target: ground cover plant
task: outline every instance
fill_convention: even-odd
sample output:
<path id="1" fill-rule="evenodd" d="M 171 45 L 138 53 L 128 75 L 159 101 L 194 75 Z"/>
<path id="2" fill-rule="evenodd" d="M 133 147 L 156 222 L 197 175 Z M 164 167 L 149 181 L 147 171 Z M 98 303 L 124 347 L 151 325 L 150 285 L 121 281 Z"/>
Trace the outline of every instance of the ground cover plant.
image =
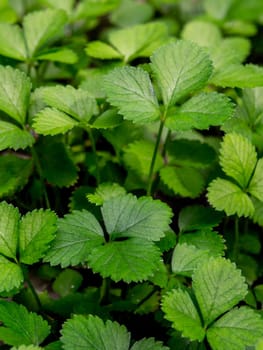
<path id="1" fill-rule="evenodd" d="M 0 4 L 0 297 L 0 340 L 2 349 L 23 350 L 47 349 L 156 350 L 263 350 L 263 268 L 262 257 L 263 193 L 263 84 L 262 49 L 263 4 L 261 0 L 189 0 L 185 1 L 157 0 L 146 1 L 126 0 L 26 0 L 2 0 Z"/>

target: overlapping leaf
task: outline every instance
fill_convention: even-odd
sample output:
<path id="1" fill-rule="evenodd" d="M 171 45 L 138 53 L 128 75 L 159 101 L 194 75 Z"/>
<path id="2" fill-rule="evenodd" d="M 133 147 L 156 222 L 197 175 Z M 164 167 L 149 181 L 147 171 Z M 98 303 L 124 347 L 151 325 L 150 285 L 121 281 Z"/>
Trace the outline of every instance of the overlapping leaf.
<path id="1" fill-rule="evenodd" d="M 125 191 L 124 187 L 123 187 L 116 183 L 101 183 L 97 188 L 94 194 L 88 194 L 87 197 L 90 202 L 97 205 L 102 205 L 105 201 L 110 199 L 121 195 L 125 195 L 126 191 Z"/>
<path id="2" fill-rule="evenodd" d="M 24 130 L 23 130 L 14 124 L 0 120 L 0 150 L 3 150 L 9 148 L 16 150 L 19 149 L 24 149 L 29 146 L 31 146 L 34 142 L 34 138 L 28 131 Z"/>
<path id="3" fill-rule="evenodd" d="M 22 30 L 18 25 L 14 25 L 6 23 L 0 23 L 0 42 L 1 40 L 0 54 L 11 58 L 23 61 L 26 59 L 27 55 L 26 46 L 25 48 L 25 43 Z"/>
<path id="4" fill-rule="evenodd" d="M 0 268 L 1 272 L 0 279 L 0 293 L 3 292 L 8 292 L 20 287 L 24 279 L 23 273 L 21 267 L 16 264 L 16 263 L 12 262 L 8 259 L 1 255 L 0 256 Z"/>

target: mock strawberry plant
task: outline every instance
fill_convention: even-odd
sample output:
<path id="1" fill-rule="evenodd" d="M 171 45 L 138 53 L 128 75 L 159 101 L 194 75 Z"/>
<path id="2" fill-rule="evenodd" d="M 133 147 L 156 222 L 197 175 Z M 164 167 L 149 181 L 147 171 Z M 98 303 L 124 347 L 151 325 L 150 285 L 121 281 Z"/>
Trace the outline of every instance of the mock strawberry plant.
<path id="1" fill-rule="evenodd" d="M 3 1 L 0 5 L 0 298 L 0 338 L 2 349 L 23 350 L 95 349 L 114 350 L 179 350 L 261 350 L 263 341 L 262 304 L 263 300 L 262 269 L 263 182 L 262 171 L 263 70 L 261 59 L 263 5 L 261 0 L 189 1 L 86 0 Z"/>

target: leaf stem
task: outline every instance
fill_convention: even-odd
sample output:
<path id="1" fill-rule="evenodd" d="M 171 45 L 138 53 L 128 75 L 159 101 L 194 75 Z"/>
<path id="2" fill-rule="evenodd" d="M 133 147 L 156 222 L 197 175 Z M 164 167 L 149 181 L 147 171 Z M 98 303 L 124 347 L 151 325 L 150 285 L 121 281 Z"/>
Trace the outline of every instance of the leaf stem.
<path id="1" fill-rule="evenodd" d="M 50 203 L 47 192 L 44 181 L 44 178 L 41 166 L 39 159 L 39 158 L 35 149 L 33 145 L 31 148 L 31 152 L 35 166 L 39 175 L 40 180 L 43 186 L 44 199 L 45 199 L 46 206 L 49 210 L 51 208 Z"/>
<path id="2" fill-rule="evenodd" d="M 100 174 L 98 158 L 97 153 L 95 141 L 91 128 L 86 128 L 86 129 L 88 133 L 91 145 L 92 150 L 94 157 L 96 170 L 95 168 L 95 174 L 97 185 L 100 183 Z"/>
<path id="3" fill-rule="evenodd" d="M 234 230 L 235 234 L 234 244 L 233 251 L 233 258 L 235 262 L 237 261 L 239 253 L 239 220 L 238 216 L 235 216 L 235 221 L 234 226 L 235 226 Z"/>
<path id="4" fill-rule="evenodd" d="M 38 310 L 42 310 L 42 307 L 41 302 L 37 293 L 32 283 L 31 282 L 30 278 L 27 276 L 26 275 L 25 280 L 32 294 L 33 295 L 37 305 L 38 309 Z"/>
<path id="5" fill-rule="evenodd" d="M 152 186 L 154 178 L 154 168 L 160 144 L 162 134 L 164 126 L 165 120 L 165 118 L 161 119 L 158 132 L 154 150 L 151 162 L 148 178 L 147 191 L 147 195 L 150 196 L 152 191 Z"/>

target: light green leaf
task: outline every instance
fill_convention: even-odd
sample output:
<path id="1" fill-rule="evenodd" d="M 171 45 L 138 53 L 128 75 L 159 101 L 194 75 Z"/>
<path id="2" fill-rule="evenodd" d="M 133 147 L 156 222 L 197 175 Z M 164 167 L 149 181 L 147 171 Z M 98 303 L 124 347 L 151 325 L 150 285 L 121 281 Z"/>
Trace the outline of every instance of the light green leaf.
<path id="1" fill-rule="evenodd" d="M 153 23 L 141 24 L 133 26 L 119 30 L 112 31 L 109 35 L 109 42 L 120 52 L 123 57 L 125 62 L 128 62 L 138 57 L 147 57 L 151 55 L 155 49 L 164 44 L 168 39 L 168 34 L 167 27 L 164 23 L 154 22 Z"/>
<path id="2" fill-rule="evenodd" d="M 65 215 L 65 217 L 58 220 L 58 229 L 55 240 L 53 242 L 50 249 L 44 259 L 44 261 L 49 262 L 53 265 L 57 265 L 59 264 L 63 267 L 71 265 L 76 265 L 87 260 L 88 255 L 93 251 L 95 247 L 101 245 L 104 241 L 103 231 L 96 218 L 86 210 L 80 211 L 73 211 L 73 213 Z"/>
<path id="3" fill-rule="evenodd" d="M 240 217 L 242 216 L 249 217 L 253 215 L 254 211 L 254 207 L 252 202 L 249 196 L 244 192 L 235 184 L 227 180 L 217 178 L 210 183 L 208 189 L 207 197 L 209 202 L 215 209 L 220 210 L 224 210 L 228 216 L 236 214 Z"/>
<path id="4" fill-rule="evenodd" d="M 210 79 L 210 83 L 211 83 L 217 86 L 228 87 L 251 88 L 259 86 L 263 86 L 263 68 L 259 66 L 251 64 L 243 65 L 236 64 L 232 64 L 227 66 L 220 70 L 215 72 Z"/>
<path id="5" fill-rule="evenodd" d="M 76 89 L 70 85 L 65 86 L 57 85 L 58 86 L 45 87 L 40 89 L 40 94 L 46 104 L 63 112 L 68 114 L 73 117 L 78 121 L 86 123 L 89 122 L 90 118 L 98 113 L 98 109 L 97 104 L 95 99 L 90 97 L 89 93 L 87 91 L 80 89 Z"/>
<path id="6" fill-rule="evenodd" d="M 129 237 L 143 239 L 151 241 L 158 241 L 164 236 L 164 232 L 169 230 L 169 224 L 172 216 L 172 212 L 169 206 L 158 200 L 154 200 L 150 197 L 140 197 L 138 200 L 134 195 L 129 194 L 124 196 L 113 197 L 111 200 L 105 201 L 101 209 L 107 231 L 112 239 L 124 237 Z"/>
<path id="7" fill-rule="evenodd" d="M 253 198 L 252 199 L 253 204 L 255 208 L 255 210 L 252 218 L 253 220 L 253 222 L 257 223 L 261 226 L 263 226 L 263 202 L 258 200 L 259 199 Z"/>
<path id="8" fill-rule="evenodd" d="M 166 126 L 170 129 L 175 130 L 188 130 L 193 128 L 202 129 L 200 130 L 207 129 L 211 126 L 222 125 L 226 120 L 232 116 L 234 111 L 233 106 L 229 99 L 226 95 L 214 92 L 209 93 L 201 93 L 193 97 L 183 104 L 182 106 L 175 110 L 175 113 L 167 118 L 166 122 Z"/>
<path id="9" fill-rule="evenodd" d="M 0 40 L 1 44 L 0 49 L 0 54 L 11 58 L 23 61 L 26 60 L 27 56 L 26 48 L 22 30 L 18 25 L 16 25 L 5 23 L 0 23 Z"/>
<path id="10" fill-rule="evenodd" d="M 20 129 L 19 127 L 14 124 L 0 120 L 0 150 L 3 150 L 7 148 L 11 148 L 15 150 L 19 149 L 24 149 L 27 147 L 31 146 L 34 142 L 34 138 L 28 131 Z"/>
<path id="11" fill-rule="evenodd" d="M 39 53 L 36 57 L 37 60 L 47 60 L 51 61 L 60 62 L 68 64 L 73 64 L 77 62 L 78 61 L 78 57 L 74 51 L 68 48 L 64 47 L 60 48 L 53 48 Z"/>
<path id="12" fill-rule="evenodd" d="M 160 113 L 157 98 L 155 95 L 151 81 L 147 72 L 140 68 L 130 67 L 126 67 L 116 68 L 106 75 L 104 83 L 104 87 L 109 101 L 112 105 L 119 108 L 120 112 L 124 117 L 124 118 L 132 121 L 135 123 L 144 124 L 147 122 L 151 122 L 159 118 Z"/>
<path id="13" fill-rule="evenodd" d="M 30 93 L 31 87 L 31 83 L 29 78 L 20 70 L 12 68 L 8 66 L 0 66 L 0 109 L 9 115 L 13 119 L 19 123 L 19 124 L 24 125 L 29 102 Z"/>
<path id="14" fill-rule="evenodd" d="M 86 19 L 90 17 L 97 17 L 102 16 L 113 10 L 119 5 L 120 1 L 121 0 L 84 0 L 77 4 L 78 5 L 76 9 L 75 19 L 82 19 L 80 18 Z"/>
<path id="15" fill-rule="evenodd" d="M 183 244 L 178 243 L 175 248 L 173 253 L 171 265 L 173 273 L 184 276 L 191 277 L 193 273 L 197 266 L 209 258 L 213 254 L 209 254 L 209 249 L 199 249 L 193 245 L 182 243 Z"/>
<path id="16" fill-rule="evenodd" d="M 76 315 L 71 319 L 67 320 L 64 324 L 61 332 L 62 336 L 61 340 L 63 344 L 63 348 L 66 350 L 99 350 L 129 350 L 130 335 L 124 326 L 122 326 L 116 322 L 109 321 L 108 319 L 105 324 L 99 317 L 91 315 L 87 317 L 80 315 Z"/>
<path id="17" fill-rule="evenodd" d="M 39 350 L 44 349 L 37 346 L 31 345 L 25 346 L 27 345 L 23 345 L 16 347 L 12 347 L 11 350 Z"/>
<path id="18" fill-rule="evenodd" d="M 256 166 L 255 171 L 252 178 L 248 188 L 248 192 L 250 193 L 259 200 L 263 202 L 263 158 L 262 158 L 260 159 L 259 159 Z"/>
<path id="19" fill-rule="evenodd" d="M 231 7 L 235 2 L 235 0 L 221 0 L 220 2 L 216 2 L 212 0 L 205 0 L 204 3 L 204 7 L 206 11 L 211 17 L 216 19 L 218 20 L 222 20 L 226 18 L 229 11 Z"/>
<path id="20" fill-rule="evenodd" d="M 205 331 L 202 326 L 200 317 L 196 308 L 188 292 L 180 289 L 174 289 L 163 297 L 162 304 L 162 309 L 165 314 L 165 318 L 172 322 L 173 327 L 178 331 L 182 332 L 183 337 L 186 337 L 193 341 L 194 340 L 202 341 L 205 336 Z"/>
<path id="21" fill-rule="evenodd" d="M 255 168 L 257 160 L 257 155 L 256 150 L 252 143 L 246 138 L 241 135 L 234 133 L 230 133 L 225 135 L 220 149 L 220 164 L 225 173 L 232 178 L 237 181 L 242 188 L 246 188 L 250 180 L 252 174 Z"/>
<path id="22" fill-rule="evenodd" d="M 62 9 L 67 12 L 68 15 L 72 14 L 73 9 L 74 5 L 74 0 L 56 0 L 56 2 L 55 2 L 52 0 L 43 0 L 45 4 L 46 4 L 50 7 L 52 7 L 58 9 Z"/>
<path id="23" fill-rule="evenodd" d="M 3 323 L 3 325 L 0 329 L 0 339 L 4 341 L 6 344 L 11 345 L 18 346 L 22 344 L 27 345 L 38 345 L 49 335 L 50 331 L 50 327 L 47 322 L 40 316 L 35 313 L 29 312 L 27 310 L 23 305 L 19 305 L 13 302 L 5 301 L 0 301 L 0 319 Z"/>
<path id="24" fill-rule="evenodd" d="M 89 126 L 92 128 L 99 129 L 112 129 L 122 124 L 123 120 L 122 116 L 119 114 L 118 114 L 116 109 L 107 109 L 107 110 L 98 116 L 97 117 L 96 119 L 89 122 Z"/>
<path id="25" fill-rule="evenodd" d="M 195 44 L 184 40 L 181 40 L 174 43 L 174 42 L 161 47 L 155 51 L 151 58 L 152 66 L 156 79 L 161 91 L 163 101 L 166 106 L 173 105 L 182 98 L 195 91 L 199 90 L 205 86 L 212 72 L 212 63 L 204 50 Z"/>
<path id="26" fill-rule="evenodd" d="M 22 218 L 19 229 L 19 259 L 21 263 L 27 264 L 31 264 L 35 263 L 40 260 L 48 249 L 52 240 L 54 239 L 54 235 L 57 228 L 56 225 L 57 219 L 55 213 L 47 210 L 47 212 L 41 209 L 30 212 Z"/>
<path id="27" fill-rule="evenodd" d="M 131 350 L 169 350 L 169 348 L 163 345 L 162 342 L 157 341 L 156 342 L 154 338 L 144 338 L 144 339 L 137 341 L 134 344 L 130 349 Z"/>
<path id="28" fill-rule="evenodd" d="M 7 195 L 10 195 L 16 191 L 20 190 L 27 182 L 32 172 L 33 167 L 33 163 L 31 159 L 26 159 L 20 158 L 15 155 L 10 154 L 0 156 L 0 197 L 3 197 Z"/>
<path id="29" fill-rule="evenodd" d="M 3 292 L 8 292 L 16 288 L 20 287 L 24 279 L 22 270 L 21 269 L 17 264 L 12 262 L 8 259 L 0 255 L 0 268 L 1 272 L 0 279 L 0 293 Z"/>
<path id="30" fill-rule="evenodd" d="M 126 166 L 134 171 L 139 175 L 146 179 L 148 177 L 152 158 L 154 151 L 154 143 L 150 141 L 146 140 L 138 140 L 132 143 L 131 143 L 124 149 L 124 153 L 123 158 Z M 155 162 L 154 167 L 154 172 L 156 172 L 163 166 L 163 161 L 160 153 L 157 153 Z"/>
<path id="31" fill-rule="evenodd" d="M 90 202 L 96 205 L 101 205 L 106 201 L 112 199 L 113 197 L 117 197 L 121 195 L 125 195 L 126 191 L 123 187 L 116 183 L 101 183 L 96 189 L 95 193 L 93 194 L 88 194 L 87 197 Z"/>
<path id="32" fill-rule="evenodd" d="M 100 41 L 93 41 L 89 43 L 88 44 L 85 50 L 85 51 L 89 56 L 101 59 L 121 59 L 122 57 L 122 55 L 116 50 L 109 45 Z"/>
<path id="33" fill-rule="evenodd" d="M 247 286 L 245 283 L 245 278 L 241 275 L 241 271 L 237 269 L 235 265 L 228 260 L 219 257 L 217 258 L 211 258 L 207 260 L 195 270 L 193 277 L 193 289 L 206 326 L 215 320 L 219 316 L 234 306 L 239 302 L 244 299 L 247 293 Z"/>
<path id="34" fill-rule="evenodd" d="M 58 109 L 46 107 L 37 114 L 34 119 L 33 126 L 36 131 L 37 132 L 44 135 L 54 135 L 67 132 L 73 128 L 73 127 L 78 125 L 79 123 L 65 113 L 58 110 Z"/>
<path id="35" fill-rule="evenodd" d="M 204 179 L 199 171 L 192 167 L 180 167 L 166 166 L 160 170 L 160 176 L 162 181 L 175 193 L 181 196 L 186 197 L 195 198 L 199 196 L 203 190 L 204 186 Z"/>
<path id="36" fill-rule="evenodd" d="M 23 24 L 24 32 L 27 44 L 28 53 L 30 57 L 33 57 L 40 48 L 50 40 L 55 38 L 58 33 L 62 30 L 67 20 L 66 14 L 63 10 L 49 9 L 39 11 L 31 12 L 26 15 L 23 20 Z"/>
<path id="37" fill-rule="evenodd" d="M 9 258 L 16 259 L 16 255 L 18 239 L 18 223 L 20 218 L 20 214 L 17 208 L 12 205 L 5 202 L 1 202 L 0 205 L 0 254 L 2 254 Z"/>
<path id="38" fill-rule="evenodd" d="M 134 238 L 129 238 L 123 241 L 112 241 L 104 245 L 93 249 L 88 258 L 88 263 L 94 272 L 100 273 L 104 278 L 109 277 L 116 282 L 122 280 L 128 283 L 146 280 L 158 269 L 161 253 L 155 244 L 144 239 Z"/>
<path id="39" fill-rule="evenodd" d="M 259 314 L 250 308 L 246 307 L 239 307 L 241 308 L 236 308 L 230 311 L 213 324 L 207 331 L 207 335 L 208 341 L 213 349 L 214 350 L 220 350 L 224 349 L 233 350 L 237 350 L 246 349 L 251 346 L 254 348 L 259 339 L 263 337 L 263 321 Z"/>

